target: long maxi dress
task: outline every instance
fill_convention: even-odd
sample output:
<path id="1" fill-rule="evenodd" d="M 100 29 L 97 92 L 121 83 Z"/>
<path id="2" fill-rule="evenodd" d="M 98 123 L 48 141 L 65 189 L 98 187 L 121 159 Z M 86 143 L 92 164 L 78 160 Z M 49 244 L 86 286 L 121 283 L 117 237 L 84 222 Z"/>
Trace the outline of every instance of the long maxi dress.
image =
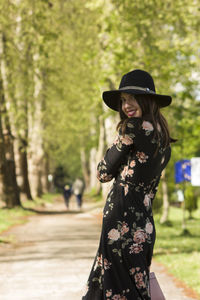
<path id="1" fill-rule="evenodd" d="M 159 138 L 155 138 L 153 125 L 148 121 L 141 118 L 130 118 L 127 124 L 123 136 L 120 129 L 118 135 L 113 144 L 107 151 L 104 157 L 97 166 L 97 178 L 103 183 L 115 178 L 113 185 L 107 197 L 107 200 L 103 212 L 103 221 L 100 242 L 96 257 L 88 280 L 85 295 L 81 300 L 150 300 L 149 287 L 149 267 L 151 262 L 155 240 L 155 228 L 152 210 L 152 203 L 156 193 L 162 171 L 166 166 L 170 158 L 171 152 L 170 146 L 165 147 L 159 125 L 158 124 Z"/>

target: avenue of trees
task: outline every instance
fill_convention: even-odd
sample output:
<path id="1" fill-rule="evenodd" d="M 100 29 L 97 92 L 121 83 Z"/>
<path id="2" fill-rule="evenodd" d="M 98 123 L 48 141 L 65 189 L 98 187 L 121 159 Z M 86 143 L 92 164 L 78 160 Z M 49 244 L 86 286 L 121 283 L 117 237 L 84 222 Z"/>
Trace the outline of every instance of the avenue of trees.
<path id="1" fill-rule="evenodd" d="M 102 105 L 101 94 L 103 90 L 118 87 L 122 74 L 137 68 L 147 70 L 153 75 L 158 93 L 167 93 L 173 95 L 173 104 L 163 112 L 169 122 L 172 137 L 179 140 L 173 146 L 172 158 L 162 178 L 160 193 L 167 211 L 168 200 L 175 190 L 174 175 L 174 163 L 179 160 L 200 155 L 200 101 L 199 85 L 200 41 L 198 33 L 200 29 L 200 3 L 196 0 L 163 1 L 159 0 L 84 0 L 0 0 L 0 196 L 9 208 L 19 205 L 22 196 L 30 200 L 49 190 L 48 174 L 53 173 L 58 166 L 63 166 L 68 177 L 74 179 L 78 174 L 84 177 L 88 190 L 100 191 L 101 187 L 96 181 L 95 176 L 96 161 L 102 156 L 105 149 L 112 140 L 118 118 L 115 114 Z M 168 217 L 163 216 L 163 222 Z"/>

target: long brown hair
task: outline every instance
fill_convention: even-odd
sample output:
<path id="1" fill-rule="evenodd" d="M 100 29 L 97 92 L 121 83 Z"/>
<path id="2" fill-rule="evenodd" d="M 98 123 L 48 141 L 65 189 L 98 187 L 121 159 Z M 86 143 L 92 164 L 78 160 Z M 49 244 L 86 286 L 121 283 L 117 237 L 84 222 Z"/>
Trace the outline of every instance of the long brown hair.
<path id="1" fill-rule="evenodd" d="M 160 135 L 158 126 L 159 127 L 160 125 L 160 130 L 164 141 L 164 145 L 166 148 L 169 144 L 171 140 L 167 121 L 160 111 L 160 108 L 156 101 L 154 97 L 150 95 L 133 95 L 136 100 L 142 111 L 142 119 L 149 121 L 153 124 L 154 130 L 154 138 L 156 138 L 159 140 Z M 121 119 L 117 126 L 117 129 L 121 128 L 122 132 L 122 134 L 124 134 L 126 126 L 127 123 L 129 119 L 124 113 L 122 110 L 122 102 L 120 98 L 119 103 L 119 109 L 120 119 Z"/>

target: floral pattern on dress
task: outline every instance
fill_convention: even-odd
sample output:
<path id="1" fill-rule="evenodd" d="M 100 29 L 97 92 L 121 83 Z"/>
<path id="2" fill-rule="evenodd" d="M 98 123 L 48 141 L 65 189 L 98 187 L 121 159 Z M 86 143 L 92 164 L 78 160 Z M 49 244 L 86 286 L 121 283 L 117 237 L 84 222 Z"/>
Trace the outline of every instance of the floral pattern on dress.
<path id="1" fill-rule="evenodd" d="M 124 222 L 118 221 L 117 230 L 116 228 L 112 228 L 108 233 L 108 240 L 109 238 L 108 244 L 112 245 L 114 242 L 120 240 L 118 239 L 125 240 L 127 239 L 123 237 L 125 236 L 124 235 L 129 232 L 129 228 L 127 223 L 123 221 Z"/>
<path id="2" fill-rule="evenodd" d="M 129 190 L 129 185 L 127 184 L 120 183 L 121 186 L 124 187 L 124 195 L 126 196 L 128 194 Z"/>
<path id="3" fill-rule="evenodd" d="M 112 289 L 108 290 L 106 290 L 106 300 L 127 300 L 126 296 L 124 295 L 128 293 L 129 293 L 129 289 L 124 290 L 122 293 L 118 294 L 113 294 Z"/>
<path id="4" fill-rule="evenodd" d="M 148 290 L 147 285 L 148 287 L 148 280 L 147 276 L 146 271 L 144 271 L 142 272 L 140 267 L 135 267 L 137 268 L 131 268 L 130 271 L 130 275 L 132 275 L 134 277 L 137 288 L 141 290 L 141 289 L 145 289 L 145 293 L 146 295 L 146 290 Z"/>
<path id="5" fill-rule="evenodd" d="M 102 255 L 98 256 L 100 255 L 97 255 L 93 269 L 94 271 L 98 268 L 100 268 L 106 270 L 110 269 L 110 268 L 112 264 L 112 263 L 108 261 L 109 260 L 105 258 L 103 259 Z"/>
<path id="6" fill-rule="evenodd" d="M 142 250 L 143 252 L 143 245 L 135 243 L 136 244 L 132 244 L 129 248 L 130 249 L 129 253 L 131 254 L 135 253 L 133 254 L 137 254 L 141 252 Z"/>
<path id="7" fill-rule="evenodd" d="M 124 145 L 132 145 L 133 143 L 133 141 L 134 135 L 129 135 L 125 134 L 124 136 L 122 135 L 118 135 L 113 144 L 114 145 L 115 145 L 118 151 L 122 151 L 123 144 Z"/>
<path id="8" fill-rule="evenodd" d="M 128 246 L 129 250 L 129 254 L 137 254 L 143 251 L 144 250 L 142 244 L 146 242 L 151 243 L 151 235 L 153 232 L 153 226 L 149 219 L 148 217 L 144 228 L 138 227 L 137 227 L 136 223 L 133 223 L 133 227 L 131 230 L 131 238 L 129 233 L 129 235 L 130 236 L 123 236 L 130 232 L 130 229 L 128 225 L 125 221 L 121 222 L 122 221 L 118 221 L 118 224 L 117 229 L 115 228 L 110 229 L 108 233 L 108 245 L 112 245 L 116 242 L 120 240 L 122 244 L 121 245 L 122 249 L 123 249 Z M 121 256 L 121 251 L 120 251 L 115 247 L 113 247 L 113 252 L 118 255 Z M 140 213 L 142 214 L 136 212 L 137 220 L 138 220 L 143 217 L 143 213 Z"/>
<path id="9" fill-rule="evenodd" d="M 128 166 L 125 166 L 122 172 L 121 173 L 121 179 L 124 180 L 127 178 L 125 177 L 132 177 L 132 176 L 134 172 L 134 170 L 129 168 Z"/>
<path id="10" fill-rule="evenodd" d="M 152 124 L 151 123 L 147 121 L 143 121 L 142 126 L 142 127 L 145 131 L 145 135 L 147 135 L 147 136 L 151 134 L 151 133 L 154 129 Z"/>
<path id="11" fill-rule="evenodd" d="M 107 169 L 106 162 L 103 158 L 99 164 L 99 170 L 97 170 L 97 178 L 100 182 L 104 183 L 105 182 L 109 182 L 113 178 L 112 174 L 108 174 L 106 171 Z"/>
<path id="12" fill-rule="evenodd" d="M 142 163 L 146 163 L 148 158 L 148 154 L 147 156 L 144 152 L 140 152 L 138 151 L 136 155 L 138 159 L 139 162 Z"/>
<path id="13" fill-rule="evenodd" d="M 151 193 L 145 194 L 144 198 L 143 203 L 146 209 L 149 210 L 151 207 L 152 201 L 154 198 L 155 194 L 153 192 L 149 192 Z"/>

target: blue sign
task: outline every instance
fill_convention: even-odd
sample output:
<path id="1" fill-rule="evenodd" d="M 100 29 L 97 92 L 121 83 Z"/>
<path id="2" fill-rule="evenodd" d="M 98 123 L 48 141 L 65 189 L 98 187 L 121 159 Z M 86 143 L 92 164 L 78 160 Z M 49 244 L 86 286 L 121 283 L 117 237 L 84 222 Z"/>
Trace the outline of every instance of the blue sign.
<path id="1" fill-rule="evenodd" d="M 191 161 L 189 160 L 182 160 L 175 163 L 175 181 L 176 183 L 180 183 L 184 181 L 191 181 Z"/>

